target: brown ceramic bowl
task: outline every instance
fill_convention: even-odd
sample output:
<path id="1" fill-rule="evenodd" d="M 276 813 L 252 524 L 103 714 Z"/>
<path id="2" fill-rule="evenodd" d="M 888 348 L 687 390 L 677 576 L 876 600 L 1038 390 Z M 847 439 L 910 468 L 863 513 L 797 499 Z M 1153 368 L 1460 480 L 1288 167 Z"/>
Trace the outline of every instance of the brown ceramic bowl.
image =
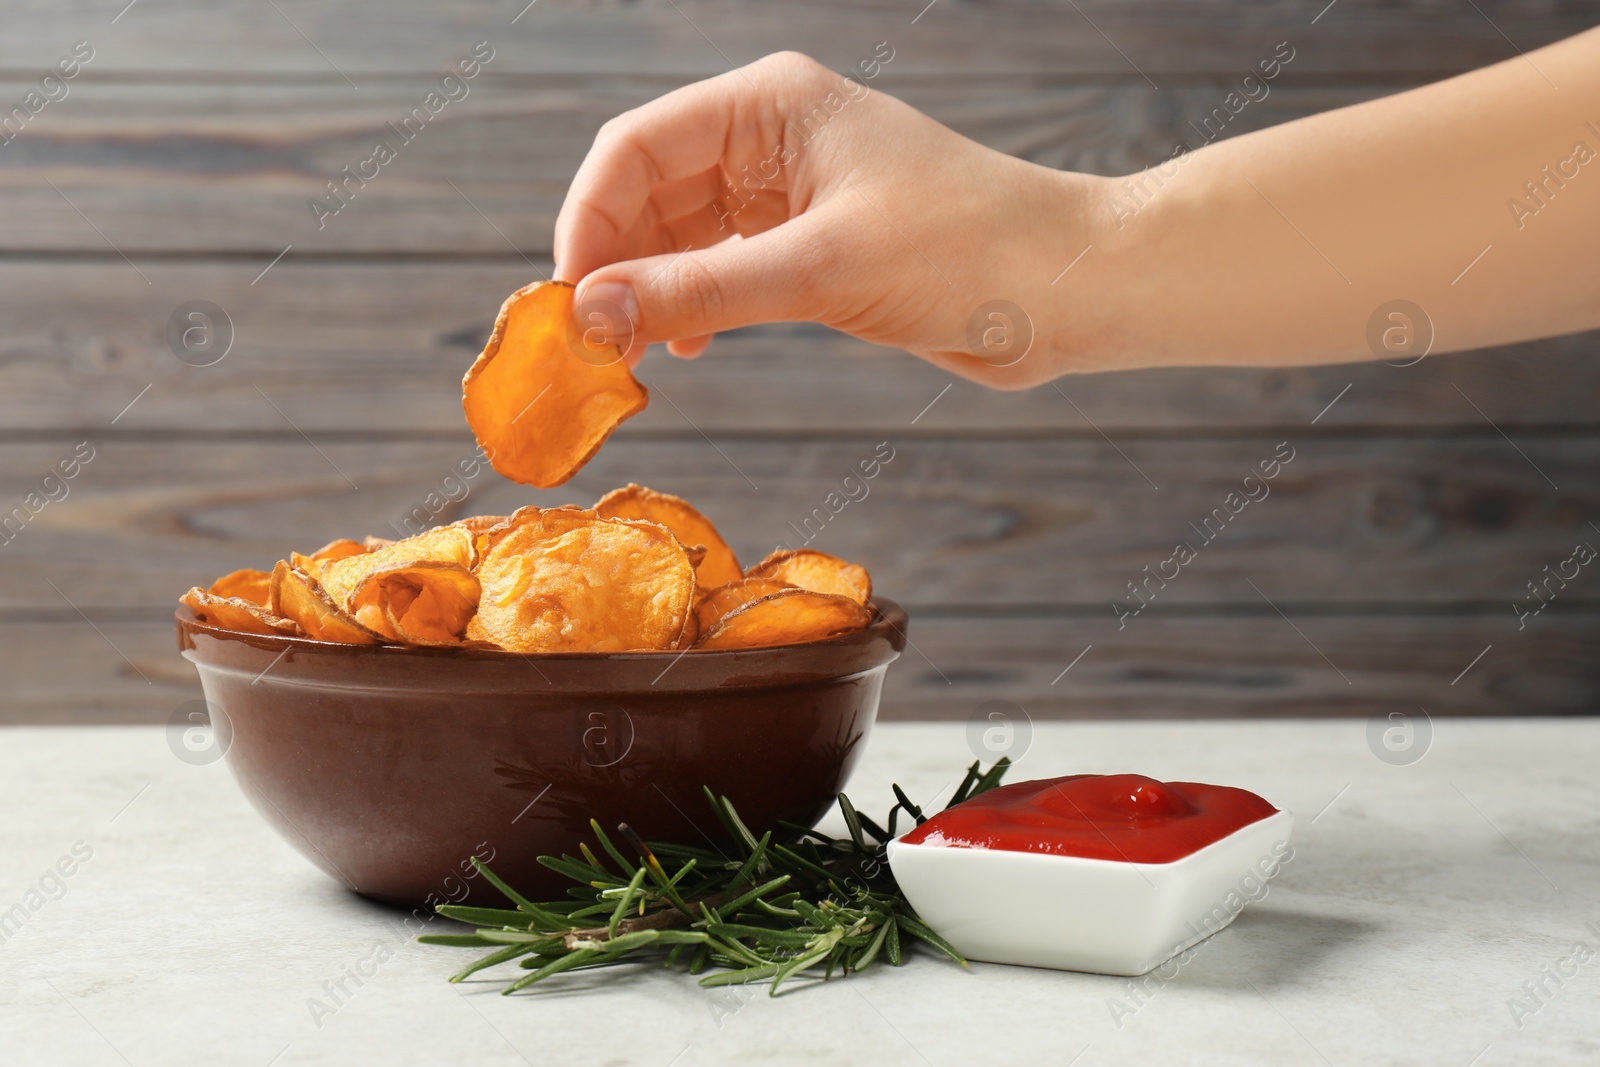
<path id="1" fill-rule="evenodd" d="M 186 606 L 175 614 L 181 653 L 197 666 L 218 739 L 247 798 L 275 829 L 314 864 L 361 894 L 407 906 L 459 901 L 502 903 L 466 861 L 474 854 L 524 892 L 560 897 L 571 883 L 535 862 L 538 855 L 576 852 L 594 817 L 608 830 L 626 821 L 645 838 L 721 847 L 721 827 L 703 798 L 702 785 L 728 797 L 757 834 L 783 820 L 809 825 L 824 814 L 852 768 L 875 718 L 885 670 L 905 646 L 906 613 L 896 603 L 879 599 L 875 621 L 863 631 L 809 644 L 752 650 L 675 653 L 536 654 L 344 645 L 297 638 L 240 634 L 201 623 Z"/>

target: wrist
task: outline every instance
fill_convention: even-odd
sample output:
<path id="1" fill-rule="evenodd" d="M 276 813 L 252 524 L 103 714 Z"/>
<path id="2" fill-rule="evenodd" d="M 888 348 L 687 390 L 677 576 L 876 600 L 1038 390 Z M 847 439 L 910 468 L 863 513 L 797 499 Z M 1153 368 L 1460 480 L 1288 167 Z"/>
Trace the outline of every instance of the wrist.
<path id="1" fill-rule="evenodd" d="M 1047 381 L 1061 375 L 1123 369 L 1132 364 L 1131 330 L 1134 309 L 1125 302 L 1124 286 L 1148 271 L 1141 242 L 1131 240 L 1124 207 L 1127 196 L 1121 185 L 1128 180 L 1069 172 L 1054 172 L 1057 204 L 1049 217 L 1067 222 L 1065 226 L 1039 227 L 1043 239 L 1050 246 L 1042 302 L 1047 321 L 1040 328 L 1041 362 L 1050 372 L 1038 380 Z"/>
<path id="2" fill-rule="evenodd" d="M 1248 272 L 1260 266 L 1259 257 L 1249 254 L 1242 265 L 1229 249 L 1251 243 L 1260 224 L 1250 210 L 1258 205 L 1239 203 L 1237 182 L 1209 149 L 1176 155 L 1143 171 L 1116 177 L 1069 176 L 1079 181 L 1077 210 L 1089 252 L 1056 288 L 1075 278 L 1073 286 L 1061 295 L 1069 310 L 1068 348 L 1062 355 L 1061 374 L 1228 362 L 1238 340 L 1233 333 L 1262 317 L 1264 308 L 1247 315 L 1238 302 L 1247 298 L 1237 285 L 1250 283 Z"/>

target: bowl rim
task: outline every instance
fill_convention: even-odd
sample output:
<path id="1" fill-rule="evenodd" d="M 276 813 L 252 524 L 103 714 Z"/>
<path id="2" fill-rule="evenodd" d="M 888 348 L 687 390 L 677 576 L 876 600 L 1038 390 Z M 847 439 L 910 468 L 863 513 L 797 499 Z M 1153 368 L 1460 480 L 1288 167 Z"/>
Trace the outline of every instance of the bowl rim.
<path id="1" fill-rule="evenodd" d="M 866 627 L 830 637 L 805 642 L 747 648 L 702 650 L 682 649 L 605 652 L 519 652 L 495 648 L 449 648 L 409 645 L 377 644 L 363 645 L 319 640 L 304 636 L 253 633 L 231 630 L 200 620 L 192 608 L 180 602 L 173 615 L 181 640 L 192 642 L 192 634 L 198 632 L 218 640 L 229 641 L 269 650 L 332 653 L 351 656 L 395 656 L 464 661 L 557 663 L 572 662 L 659 662 L 692 654 L 696 662 L 734 662 L 756 656 L 766 657 L 789 650 L 856 646 L 879 639 L 887 631 L 891 631 L 898 647 L 906 641 L 907 611 L 897 602 L 886 598 L 871 597 L 868 602 L 874 613 L 872 620 Z"/>

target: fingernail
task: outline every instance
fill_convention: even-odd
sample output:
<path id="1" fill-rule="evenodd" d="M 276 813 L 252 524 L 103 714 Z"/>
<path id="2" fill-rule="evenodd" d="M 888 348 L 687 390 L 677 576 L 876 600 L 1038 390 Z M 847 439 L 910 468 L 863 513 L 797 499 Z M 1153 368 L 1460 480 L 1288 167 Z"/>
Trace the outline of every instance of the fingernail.
<path id="1" fill-rule="evenodd" d="M 586 320 L 589 314 L 597 312 L 609 318 L 619 315 L 626 323 L 617 323 L 614 333 L 632 335 L 637 330 L 639 317 L 638 304 L 631 285 L 617 281 L 602 281 L 579 289 L 575 296 L 575 317 Z"/>
<path id="2" fill-rule="evenodd" d="M 580 325 L 587 339 L 595 336 L 594 331 L 598 330 L 605 344 L 614 345 L 625 355 L 631 354 L 636 346 L 638 323 L 638 306 L 631 285 L 618 281 L 602 281 L 579 289 L 575 296 L 573 315 L 574 322 Z"/>

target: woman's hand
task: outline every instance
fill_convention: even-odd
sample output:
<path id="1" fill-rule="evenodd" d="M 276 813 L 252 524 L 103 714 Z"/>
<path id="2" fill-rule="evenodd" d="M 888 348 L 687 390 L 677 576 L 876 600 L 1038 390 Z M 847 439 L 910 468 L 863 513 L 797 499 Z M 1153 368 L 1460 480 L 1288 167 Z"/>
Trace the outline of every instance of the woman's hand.
<path id="1" fill-rule="evenodd" d="M 1124 180 L 1053 171 L 977 146 L 900 102 L 795 54 L 782 54 L 680 90 L 607 123 L 580 169 L 557 222 L 555 249 L 560 276 L 578 281 L 579 314 L 621 309 L 632 324 L 635 360 L 648 342 L 666 341 L 678 356 L 697 355 L 716 331 L 772 320 L 815 320 L 869 341 L 903 348 L 961 375 L 998 388 L 1026 388 L 1071 371 L 1175 365 L 1298 365 L 1372 359 L 1401 359 L 1600 327 L 1600 42 L 1600 28 L 1458 78 L 1210 144 L 1179 146 L 1169 160 Z"/>
<path id="2" fill-rule="evenodd" d="M 556 223 L 557 277 L 578 282 L 577 314 L 626 315 L 631 332 L 630 361 L 639 359 L 647 343 L 664 342 L 676 356 L 698 356 L 716 332 L 768 321 L 817 321 L 871 342 L 903 348 L 966 377 L 1000 388 L 1023 388 L 1057 376 L 1056 357 L 1072 343 L 1071 301 L 1050 284 L 1088 244 L 1089 214 L 1105 218 L 1106 194 L 1090 192 L 1102 179 L 1054 171 L 978 146 L 904 104 L 798 54 L 783 53 L 671 93 L 605 124 L 576 176 Z"/>

